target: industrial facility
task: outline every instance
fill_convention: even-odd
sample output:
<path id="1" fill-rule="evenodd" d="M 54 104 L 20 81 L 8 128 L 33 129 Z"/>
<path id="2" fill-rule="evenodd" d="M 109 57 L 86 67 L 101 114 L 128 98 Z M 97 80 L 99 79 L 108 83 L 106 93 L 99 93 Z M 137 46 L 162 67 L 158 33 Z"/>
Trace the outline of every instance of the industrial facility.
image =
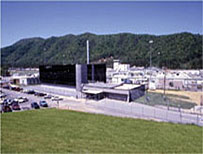
<path id="1" fill-rule="evenodd" d="M 106 81 L 106 65 L 104 64 L 77 64 L 75 65 L 66 65 L 40 66 L 39 69 L 40 76 L 40 80 L 42 84 L 62 85 L 67 87 L 67 88 L 71 87 L 75 87 L 76 89 L 76 97 L 79 98 L 85 98 L 94 99 L 98 100 L 106 97 L 107 98 L 126 101 L 129 102 L 134 100 L 138 98 L 139 97 L 144 95 L 145 88 L 141 85 L 123 84 L 107 84 Z"/>

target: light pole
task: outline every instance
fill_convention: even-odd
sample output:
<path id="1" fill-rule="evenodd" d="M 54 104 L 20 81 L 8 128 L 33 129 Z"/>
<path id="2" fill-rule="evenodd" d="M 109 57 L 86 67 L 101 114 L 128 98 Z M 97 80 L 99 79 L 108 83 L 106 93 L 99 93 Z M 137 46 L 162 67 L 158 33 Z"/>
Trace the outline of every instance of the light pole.
<path id="1" fill-rule="evenodd" d="M 158 68 L 160 68 L 160 52 L 158 52 Z"/>
<path id="2" fill-rule="evenodd" d="M 151 57 L 151 52 L 152 48 L 151 50 L 151 45 L 153 42 L 153 40 L 151 40 L 149 41 L 150 49 L 150 76 L 148 82 L 148 87 L 147 91 L 146 95 L 147 93 L 146 100 L 148 103 L 150 100 L 148 94 L 149 87 L 151 78 L 152 71 L 151 68 L 152 64 Z"/>
<path id="3" fill-rule="evenodd" d="M 151 54 L 152 50 L 151 44 L 153 44 L 153 40 L 151 40 L 149 41 L 150 47 L 150 74 L 148 87 L 149 90 L 150 80 L 151 82 L 152 69 L 151 70 L 152 66 L 152 58 Z"/>
<path id="4" fill-rule="evenodd" d="M 153 58 L 151 56 L 151 51 L 152 53 L 151 49 L 152 51 L 151 46 L 152 43 L 153 45 L 153 40 L 151 40 L 149 41 L 150 47 L 150 70 L 152 66 L 152 62 L 151 58 Z"/>

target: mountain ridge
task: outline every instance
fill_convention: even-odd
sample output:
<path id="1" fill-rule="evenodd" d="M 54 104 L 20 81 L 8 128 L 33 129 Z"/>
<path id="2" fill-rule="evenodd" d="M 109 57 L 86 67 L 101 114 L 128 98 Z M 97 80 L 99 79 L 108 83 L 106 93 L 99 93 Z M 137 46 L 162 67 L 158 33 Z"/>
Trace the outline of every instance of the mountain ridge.
<path id="1" fill-rule="evenodd" d="M 48 64 L 52 65 L 57 64 L 61 64 L 86 63 L 86 40 L 88 39 L 90 43 L 90 60 L 95 62 L 105 58 L 113 57 L 114 58 L 119 59 L 123 62 L 138 66 L 149 66 L 150 48 L 152 51 L 152 62 L 153 66 L 161 67 L 165 66 L 169 68 L 178 69 L 198 69 L 202 68 L 202 35 L 198 34 L 194 34 L 187 32 L 178 33 L 166 35 L 135 34 L 131 33 L 123 33 L 103 35 L 98 35 L 87 32 L 79 35 L 68 34 L 63 36 L 46 38 L 37 37 L 22 39 L 7 47 L 1 48 L 1 56 L 2 66 L 13 67 L 38 67 L 39 65 Z M 154 43 L 150 45 L 148 41 L 153 39 Z"/>

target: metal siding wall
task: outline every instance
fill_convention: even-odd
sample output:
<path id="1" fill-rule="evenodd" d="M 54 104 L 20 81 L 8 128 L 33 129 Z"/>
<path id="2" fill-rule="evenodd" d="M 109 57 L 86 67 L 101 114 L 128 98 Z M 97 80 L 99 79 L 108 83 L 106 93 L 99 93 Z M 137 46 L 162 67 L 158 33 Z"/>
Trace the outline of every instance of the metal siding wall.
<path id="1" fill-rule="evenodd" d="M 67 85 L 74 86 L 76 85 L 76 81 L 75 76 L 76 78 L 75 71 L 75 65 L 55 65 L 53 66 L 41 66 L 39 67 L 40 71 L 40 81 L 43 83 L 61 84 Z"/>
<path id="2" fill-rule="evenodd" d="M 105 94 L 107 98 L 112 99 L 118 100 L 127 101 L 127 95 L 117 94 L 109 93 L 107 93 Z"/>
<path id="3" fill-rule="evenodd" d="M 131 90 L 130 91 L 130 101 L 133 101 L 138 98 L 144 95 L 145 94 L 145 90 L 144 85 L 141 86 L 135 89 Z"/>

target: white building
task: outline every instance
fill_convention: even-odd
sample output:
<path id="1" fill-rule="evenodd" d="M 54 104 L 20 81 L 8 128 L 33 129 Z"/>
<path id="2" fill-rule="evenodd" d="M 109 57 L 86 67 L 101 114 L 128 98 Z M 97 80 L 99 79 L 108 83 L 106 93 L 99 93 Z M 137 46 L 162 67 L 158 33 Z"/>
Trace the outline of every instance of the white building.
<path id="1" fill-rule="evenodd" d="M 114 60 L 113 67 L 114 70 L 117 71 L 128 71 L 130 68 L 130 64 L 122 64 L 121 65 L 120 60 Z"/>
<path id="2" fill-rule="evenodd" d="M 39 84 L 40 82 L 39 78 L 38 77 L 26 76 L 12 76 L 11 78 L 11 82 L 16 85 L 26 85 Z"/>

